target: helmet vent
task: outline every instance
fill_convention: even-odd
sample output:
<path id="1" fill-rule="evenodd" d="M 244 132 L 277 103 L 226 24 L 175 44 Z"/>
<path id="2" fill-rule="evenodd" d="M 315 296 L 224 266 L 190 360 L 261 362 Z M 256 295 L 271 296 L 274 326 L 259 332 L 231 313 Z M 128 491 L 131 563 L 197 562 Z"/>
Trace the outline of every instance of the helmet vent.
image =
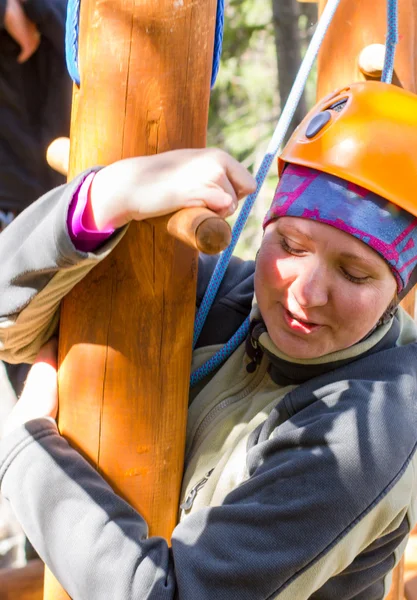
<path id="1" fill-rule="evenodd" d="M 334 110 L 337 112 L 341 112 L 346 104 L 348 99 L 347 98 L 343 98 L 332 104 L 328 109 L 333 110 Z"/>

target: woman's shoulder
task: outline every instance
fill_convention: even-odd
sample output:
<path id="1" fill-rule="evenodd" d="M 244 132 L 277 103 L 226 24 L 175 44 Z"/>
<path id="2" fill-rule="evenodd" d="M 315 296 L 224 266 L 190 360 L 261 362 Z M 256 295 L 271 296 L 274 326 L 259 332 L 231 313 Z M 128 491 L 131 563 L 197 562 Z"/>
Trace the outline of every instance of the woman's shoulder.
<path id="1" fill-rule="evenodd" d="M 226 296 L 234 297 L 236 301 L 243 304 L 247 304 L 248 297 L 253 295 L 253 277 L 255 269 L 255 260 L 243 260 L 233 255 L 227 268 L 218 292 L 216 296 L 216 301 Z M 219 260 L 219 255 L 210 256 L 205 254 L 199 254 L 198 273 L 197 305 L 199 305 L 203 297 L 209 283 L 211 277 Z"/>

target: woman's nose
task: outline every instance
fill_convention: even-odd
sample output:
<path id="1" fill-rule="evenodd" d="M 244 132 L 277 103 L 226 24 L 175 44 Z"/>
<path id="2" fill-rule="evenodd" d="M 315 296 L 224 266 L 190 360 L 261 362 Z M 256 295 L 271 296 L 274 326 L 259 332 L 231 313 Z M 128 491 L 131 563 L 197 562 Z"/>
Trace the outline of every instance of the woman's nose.
<path id="1" fill-rule="evenodd" d="M 323 306 L 327 304 L 328 300 L 328 274 L 325 268 L 320 265 L 314 264 L 306 264 L 303 266 L 300 265 L 300 271 L 294 279 L 290 287 L 291 292 L 299 305 L 304 308 L 311 308 L 317 306 Z"/>

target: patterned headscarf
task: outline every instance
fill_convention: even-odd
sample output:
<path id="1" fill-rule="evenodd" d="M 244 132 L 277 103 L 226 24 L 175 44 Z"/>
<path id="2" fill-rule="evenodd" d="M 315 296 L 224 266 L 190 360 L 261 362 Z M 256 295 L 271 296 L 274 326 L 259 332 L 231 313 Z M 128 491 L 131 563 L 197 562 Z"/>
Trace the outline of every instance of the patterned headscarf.
<path id="1" fill-rule="evenodd" d="M 388 264 L 396 280 L 399 293 L 406 287 L 417 261 L 417 220 L 414 216 L 374 193 L 340 178 L 302 166 L 288 165 L 280 179 L 272 204 L 264 220 L 264 228 L 272 221 L 283 216 L 295 216 L 315 220 L 332 226 L 356 237 L 376 251 Z"/>

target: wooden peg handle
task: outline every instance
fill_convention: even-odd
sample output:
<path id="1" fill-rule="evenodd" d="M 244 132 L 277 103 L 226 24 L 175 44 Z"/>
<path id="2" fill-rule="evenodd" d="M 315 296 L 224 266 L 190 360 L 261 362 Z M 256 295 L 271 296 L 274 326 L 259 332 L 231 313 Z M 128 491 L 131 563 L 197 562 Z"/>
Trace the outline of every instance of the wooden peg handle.
<path id="1" fill-rule="evenodd" d="M 68 171 L 69 160 L 70 142 L 69 138 L 65 137 L 60 137 L 52 141 L 47 150 L 46 159 L 49 166 L 63 175 L 67 175 Z"/>
<path id="2" fill-rule="evenodd" d="M 180 210 L 172 215 L 169 219 L 167 225 L 168 232 L 190 246 L 206 254 L 217 254 L 222 251 L 230 244 L 231 238 L 231 228 L 227 222 L 212 211 L 206 208 L 197 207 Z"/>
<path id="3" fill-rule="evenodd" d="M 360 54 L 358 60 L 358 64 L 361 71 L 365 76 L 376 78 L 380 78 L 383 71 L 385 56 L 385 45 L 381 44 L 371 44 L 363 49 Z"/>
<path id="4" fill-rule="evenodd" d="M 231 240 L 231 229 L 227 222 L 210 210 L 205 208 L 196 207 L 194 208 L 180 210 L 169 219 L 167 227 L 170 234 L 203 253 L 210 254 L 217 254 L 226 248 L 229 244 Z M 47 153 L 47 161 L 50 166 L 59 172 L 66 175 L 68 171 L 70 143 L 69 138 L 58 138 L 50 144 Z"/>

